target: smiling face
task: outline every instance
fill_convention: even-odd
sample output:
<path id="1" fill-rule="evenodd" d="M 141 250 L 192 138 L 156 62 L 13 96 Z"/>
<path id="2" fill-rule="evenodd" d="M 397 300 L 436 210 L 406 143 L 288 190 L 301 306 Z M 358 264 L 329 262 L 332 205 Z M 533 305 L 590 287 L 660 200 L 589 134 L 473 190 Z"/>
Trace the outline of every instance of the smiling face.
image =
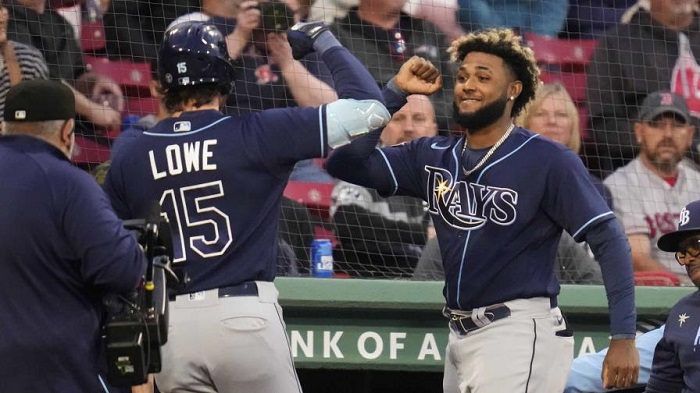
<path id="1" fill-rule="evenodd" d="M 454 94 L 454 113 L 456 121 L 470 132 L 474 133 L 490 125 L 504 116 L 510 116 L 510 109 L 513 105 L 508 103 L 511 96 L 516 97 L 520 92 L 520 82 L 515 80 L 513 73 L 508 69 L 500 57 L 482 52 L 470 52 L 465 57 L 457 73 Z"/>

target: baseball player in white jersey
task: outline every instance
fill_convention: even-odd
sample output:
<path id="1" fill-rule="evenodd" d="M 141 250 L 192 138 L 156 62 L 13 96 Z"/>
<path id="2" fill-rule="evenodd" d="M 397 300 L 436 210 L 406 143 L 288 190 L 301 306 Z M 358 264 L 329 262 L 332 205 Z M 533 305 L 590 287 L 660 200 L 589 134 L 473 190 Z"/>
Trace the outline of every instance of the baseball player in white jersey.
<path id="1" fill-rule="evenodd" d="M 611 190 L 615 212 L 622 223 L 630 242 L 635 271 L 653 271 L 666 270 L 675 273 L 683 284 L 692 285 L 683 267 L 674 260 L 673 254 L 661 251 L 656 245 L 661 236 L 675 230 L 679 212 L 689 202 L 700 199 L 700 173 L 689 160 L 682 159 L 691 145 L 694 132 L 686 102 L 682 97 L 670 92 L 656 92 L 649 95 L 644 101 L 640 110 L 640 116 L 634 127 L 636 139 L 640 147 L 640 153 L 635 159 L 608 177 L 604 182 Z"/>

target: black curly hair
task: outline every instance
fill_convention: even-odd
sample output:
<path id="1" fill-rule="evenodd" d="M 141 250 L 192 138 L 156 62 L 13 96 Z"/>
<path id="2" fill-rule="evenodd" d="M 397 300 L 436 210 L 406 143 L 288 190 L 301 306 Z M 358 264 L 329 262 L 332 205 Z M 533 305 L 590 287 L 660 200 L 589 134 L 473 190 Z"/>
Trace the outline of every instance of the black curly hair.
<path id="1" fill-rule="evenodd" d="M 504 28 L 495 28 L 476 31 L 463 36 L 454 41 L 448 49 L 453 62 L 461 63 L 470 52 L 482 52 L 500 57 L 508 68 L 522 84 L 522 92 L 514 101 L 511 116 L 514 117 L 518 116 L 525 106 L 534 98 L 535 92 L 540 83 L 539 75 L 540 71 L 531 49 L 521 45 L 521 38 L 510 29 Z"/>

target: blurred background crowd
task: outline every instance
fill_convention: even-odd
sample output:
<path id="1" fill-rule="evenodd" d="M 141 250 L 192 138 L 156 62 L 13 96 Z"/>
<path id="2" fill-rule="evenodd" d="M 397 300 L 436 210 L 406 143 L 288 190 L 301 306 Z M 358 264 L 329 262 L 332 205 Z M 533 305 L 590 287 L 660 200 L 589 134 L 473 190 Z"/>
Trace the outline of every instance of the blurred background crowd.
<path id="1" fill-rule="evenodd" d="M 184 20 L 210 20 L 226 36 L 229 53 L 237 72 L 236 91 L 228 97 L 225 111 L 234 116 L 270 108 L 318 105 L 337 99 L 328 70 L 312 55 L 296 61 L 285 42 L 284 31 L 298 20 L 325 20 L 339 41 L 364 63 L 380 87 L 388 82 L 405 60 L 415 55 L 427 58 L 443 71 L 445 88 L 433 97 L 409 96 L 408 104 L 393 116 L 379 143 L 386 146 L 458 131 L 451 114 L 454 67 L 445 51 L 450 42 L 464 33 L 488 27 L 512 27 L 535 53 L 543 82 L 534 101 L 515 122 L 578 153 L 590 171 L 590 178 L 623 224 L 631 245 L 637 285 L 692 285 L 681 266 L 655 246 L 659 236 L 675 230 L 679 211 L 689 202 L 700 199 L 700 146 L 696 129 L 700 121 L 700 29 L 697 0 L 282 0 L 264 1 L 216 0 L 5 0 L 0 15 L 0 116 L 8 88 L 23 79 L 53 79 L 65 81 L 76 93 L 77 118 L 75 164 L 94 174 L 99 182 L 109 168 L 110 155 L 169 114 L 159 102 L 157 70 L 153 69 L 158 46 L 167 27 Z M 324 170 L 324 159 L 299 162 L 285 193 L 280 222 L 279 275 L 309 275 L 310 243 L 315 239 L 329 239 L 333 246 L 335 277 L 392 278 L 430 280 L 443 279 L 439 249 L 425 201 L 404 197 L 381 198 L 375 191 L 333 179 Z M 562 283 L 601 284 L 600 269 L 586 246 L 564 233 L 557 254 L 557 275 Z"/>

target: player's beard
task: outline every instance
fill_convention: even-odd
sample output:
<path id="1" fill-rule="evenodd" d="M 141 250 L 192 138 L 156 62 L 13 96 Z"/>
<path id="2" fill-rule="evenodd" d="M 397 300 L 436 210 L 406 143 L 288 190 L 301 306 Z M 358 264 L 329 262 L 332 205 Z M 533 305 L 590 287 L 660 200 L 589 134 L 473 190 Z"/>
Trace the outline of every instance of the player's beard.
<path id="1" fill-rule="evenodd" d="M 495 122 L 503 116 L 508 101 L 508 97 L 505 95 L 491 103 L 487 104 L 481 108 L 472 113 L 460 113 L 457 103 L 453 101 L 453 117 L 456 123 L 462 127 L 470 134 L 476 134 L 481 130 Z"/>

